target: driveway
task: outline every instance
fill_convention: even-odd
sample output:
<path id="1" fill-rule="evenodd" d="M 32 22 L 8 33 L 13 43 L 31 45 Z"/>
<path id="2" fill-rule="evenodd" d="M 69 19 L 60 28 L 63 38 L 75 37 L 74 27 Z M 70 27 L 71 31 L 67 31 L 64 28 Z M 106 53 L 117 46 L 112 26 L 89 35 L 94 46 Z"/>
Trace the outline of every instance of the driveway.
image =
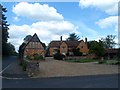
<path id="1" fill-rule="evenodd" d="M 118 74 L 118 66 L 116 65 L 107 65 L 103 64 L 91 63 L 73 63 L 57 60 L 52 59 L 54 58 L 46 58 L 46 61 L 40 62 L 40 70 L 35 77 L 59 77 L 64 76 L 62 77 L 69 76 L 76 76 L 91 75 L 95 75 L 110 74 Z"/>

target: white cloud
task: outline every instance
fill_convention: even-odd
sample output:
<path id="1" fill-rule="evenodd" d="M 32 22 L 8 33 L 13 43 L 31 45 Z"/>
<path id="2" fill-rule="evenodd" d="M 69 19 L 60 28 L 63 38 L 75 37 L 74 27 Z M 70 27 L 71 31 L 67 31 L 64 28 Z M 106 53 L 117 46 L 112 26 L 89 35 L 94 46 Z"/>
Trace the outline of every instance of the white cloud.
<path id="1" fill-rule="evenodd" d="M 80 24 L 79 27 L 81 31 L 87 33 L 85 34 L 95 35 L 99 35 L 96 33 L 98 32 L 94 30 L 89 27 L 83 23 L 81 22 L 78 23 Z"/>
<path id="2" fill-rule="evenodd" d="M 34 35 L 32 34 L 37 33 L 41 41 L 47 44 L 52 40 L 60 40 L 60 36 L 63 36 L 64 41 L 68 36 L 69 33 L 74 32 L 78 33 L 77 30 L 77 26 L 76 26 L 71 23 L 67 21 L 60 21 L 62 22 L 54 21 L 48 21 L 50 22 L 46 21 L 48 22 L 44 21 L 40 21 L 42 22 L 38 22 L 31 24 L 33 25 L 20 25 L 22 26 L 13 25 L 9 26 L 10 30 L 9 31 L 10 39 L 9 41 L 16 46 L 17 51 L 18 50 L 18 46 L 23 42 L 23 38 L 27 35 Z"/>
<path id="3" fill-rule="evenodd" d="M 115 27 L 115 31 L 119 31 L 117 30 L 118 28 L 118 16 L 109 16 L 109 17 L 102 19 L 96 22 L 96 24 L 100 26 L 102 29 L 110 27 L 113 27 L 111 26 Z"/>
<path id="4" fill-rule="evenodd" d="M 21 16 L 26 17 L 32 19 L 46 21 L 54 20 L 57 21 L 55 20 L 59 21 L 64 19 L 62 15 L 63 14 L 58 13 L 56 9 L 53 7 L 48 6 L 48 4 L 43 4 L 43 5 L 38 3 L 32 4 L 25 2 L 21 2 L 19 3 L 13 7 L 13 11 L 17 16 Z"/>
<path id="5" fill-rule="evenodd" d="M 107 13 L 111 15 L 117 14 L 118 12 L 118 3 L 120 0 L 103 0 L 105 1 L 101 0 L 80 0 L 79 5 L 80 7 L 85 8 L 93 7 L 101 10 L 106 12 Z"/>
<path id="6" fill-rule="evenodd" d="M 10 30 L 9 31 L 10 37 L 9 41 L 16 46 L 17 51 L 19 46 L 23 41 L 23 39 L 24 39 L 26 35 L 33 35 L 34 33 L 38 33 L 37 34 L 42 42 L 46 43 L 47 44 L 52 40 L 60 40 L 60 36 L 63 36 L 63 40 L 65 40 L 68 36 L 69 33 L 74 32 L 78 34 L 80 33 L 76 30 L 79 28 L 70 22 L 69 21 L 65 21 L 63 16 L 61 15 L 63 14 L 58 13 L 56 9 L 53 7 L 51 7 L 46 4 L 40 5 L 42 4 L 37 3 L 31 4 L 26 2 L 22 2 L 20 3 L 19 3 L 13 7 L 13 12 L 17 15 L 15 19 L 17 19 L 19 15 L 20 16 L 26 17 L 31 19 L 37 20 L 37 22 L 34 22 L 30 25 L 23 25 L 19 26 L 17 25 L 13 25 L 9 26 Z"/>
<path id="7" fill-rule="evenodd" d="M 17 22 L 21 20 L 16 16 L 17 17 L 13 17 L 13 20 Z"/>

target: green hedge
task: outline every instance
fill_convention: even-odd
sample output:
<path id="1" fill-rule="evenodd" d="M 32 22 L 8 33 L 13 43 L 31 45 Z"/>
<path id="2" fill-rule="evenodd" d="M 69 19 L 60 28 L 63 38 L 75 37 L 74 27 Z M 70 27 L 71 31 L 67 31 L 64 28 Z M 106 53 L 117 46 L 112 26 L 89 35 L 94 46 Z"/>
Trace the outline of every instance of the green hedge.
<path id="1" fill-rule="evenodd" d="M 58 53 L 56 53 L 53 57 L 55 58 L 53 59 L 62 60 L 63 60 L 64 57 L 65 59 L 65 55 Z"/>
<path id="2" fill-rule="evenodd" d="M 28 55 L 27 54 L 26 59 L 31 60 L 44 60 L 44 57 L 43 56 L 38 54 L 33 54 L 35 55 Z"/>

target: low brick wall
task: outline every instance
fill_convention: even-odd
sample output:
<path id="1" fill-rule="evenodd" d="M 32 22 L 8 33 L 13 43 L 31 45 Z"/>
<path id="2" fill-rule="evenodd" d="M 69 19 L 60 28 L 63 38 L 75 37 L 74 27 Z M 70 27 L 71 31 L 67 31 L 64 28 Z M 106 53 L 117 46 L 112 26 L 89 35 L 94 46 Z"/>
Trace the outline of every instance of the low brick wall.
<path id="1" fill-rule="evenodd" d="M 25 60 L 27 62 L 26 71 L 29 77 L 30 76 L 31 77 L 36 75 L 39 71 L 39 61 L 35 61 Z"/>

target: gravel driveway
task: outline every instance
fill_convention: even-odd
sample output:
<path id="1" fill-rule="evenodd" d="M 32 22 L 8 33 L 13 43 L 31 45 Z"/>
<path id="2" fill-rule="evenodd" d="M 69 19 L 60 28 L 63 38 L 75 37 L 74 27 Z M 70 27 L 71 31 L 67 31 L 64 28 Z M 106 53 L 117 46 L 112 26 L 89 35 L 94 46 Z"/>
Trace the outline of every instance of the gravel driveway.
<path id="1" fill-rule="evenodd" d="M 108 65 L 93 63 L 72 63 L 63 61 L 55 60 L 51 58 L 46 58 L 46 61 L 40 62 L 40 70 L 36 77 L 54 77 L 69 76 L 75 76 L 88 75 L 107 74 L 114 74 L 118 73 L 118 66 L 116 65 Z"/>

